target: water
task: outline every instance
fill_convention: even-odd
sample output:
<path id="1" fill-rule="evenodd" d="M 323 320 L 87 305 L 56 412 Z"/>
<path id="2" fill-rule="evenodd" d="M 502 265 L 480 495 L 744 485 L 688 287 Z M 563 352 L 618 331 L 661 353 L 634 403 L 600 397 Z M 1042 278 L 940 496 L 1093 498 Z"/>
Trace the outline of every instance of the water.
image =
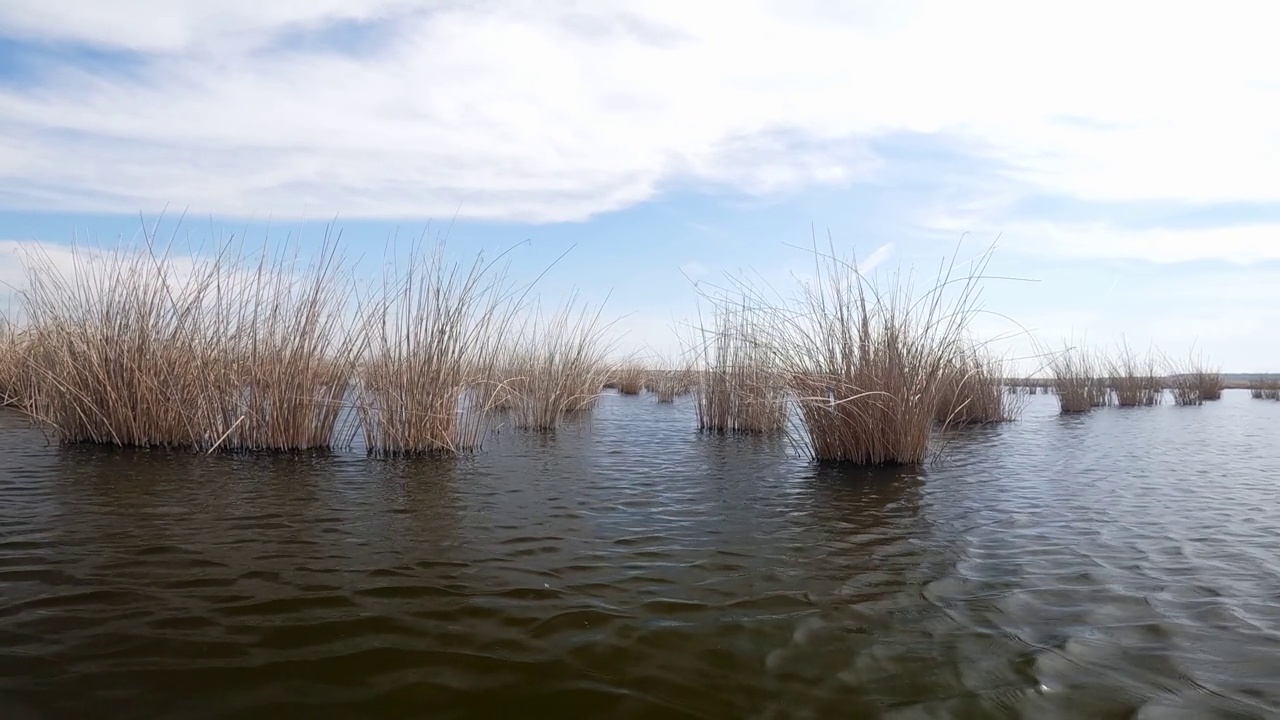
<path id="1" fill-rule="evenodd" d="M 503 433 L 478 458 L 457 462 L 385 462 L 351 456 L 306 460 L 206 457 L 51 447 L 16 414 L 0 414 L 0 717 L 345 717 L 802 718 L 869 717 L 1187 718 L 1275 716 L 1280 710 L 1280 515 L 1278 504 L 1280 405 L 1230 390 L 1223 401 L 1198 408 L 1110 409 L 1082 417 L 1058 418 L 1053 397 L 1034 396 L 1021 423 L 955 434 L 945 463 L 919 471 L 824 471 L 796 458 L 786 442 L 698 436 L 689 405 L 658 406 L 649 398 L 606 397 L 595 417 L 552 438 Z"/>

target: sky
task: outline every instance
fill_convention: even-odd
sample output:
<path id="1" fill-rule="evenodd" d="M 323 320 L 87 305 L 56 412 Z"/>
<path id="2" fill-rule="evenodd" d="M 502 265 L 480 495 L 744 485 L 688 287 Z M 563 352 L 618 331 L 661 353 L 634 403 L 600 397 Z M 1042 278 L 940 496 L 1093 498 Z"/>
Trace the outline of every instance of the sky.
<path id="1" fill-rule="evenodd" d="M 1197 352 L 1229 372 L 1280 371 L 1280 47 L 1274 40 L 1280 7 L 1262 1 L 1212 4 L 907 0 L 575 1 L 465 0 L 8 0 L 0 5 L 0 282 L 14 293 L 23 283 L 20 253 L 33 242 L 56 254 L 70 243 L 135 238 L 143 225 L 191 244 L 231 236 L 318 242 L 332 225 L 355 262 L 376 270 L 389 249 L 421 235 L 445 238 L 458 255 L 509 250 L 515 276 L 538 276 L 538 294 L 553 304 L 576 290 L 615 319 L 621 349 L 670 356 L 679 352 L 677 329 L 696 316 L 698 293 L 741 271 L 783 287 L 808 271 L 815 236 L 886 274 L 899 269 L 930 278 L 945 257 L 972 259 L 995 244 L 973 333 L 1032 371 L 1036 346 L 1084 341 L 1100 348 L 1154 346 L 1177 359 Z"/>

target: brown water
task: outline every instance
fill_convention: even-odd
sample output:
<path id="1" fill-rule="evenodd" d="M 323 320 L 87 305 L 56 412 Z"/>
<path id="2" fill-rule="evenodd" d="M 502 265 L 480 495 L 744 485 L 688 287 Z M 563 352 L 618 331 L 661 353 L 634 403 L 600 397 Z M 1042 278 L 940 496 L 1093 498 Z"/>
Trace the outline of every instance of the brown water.
<path id="1" fill-rule="evenodd" d="M 957 434 L 944 464 L 916 472 L 823 471 L 797 459 L 785 442 L 698 436 L 689 405 L 658 406 L 649 398 L 607 397 L 593 420 L 552 437 L 502 434 L 478 458 L 457 462 L 386 463 L 353 456 L 306 460 L 205 457 L 50 447 L 15 414 L 0 414 L 0 718 L 427 717 L 681 718 L 982 717 L 1054 718 L 1275 717 L 1280 711 L 1280 453 L 1275 444 L 1280 406 L 1231 391 L 1222 402 L 1196 408 L 1113 410 L 1061 419 L 1051 397 L 1035 396 L 1021 423 Z"/>

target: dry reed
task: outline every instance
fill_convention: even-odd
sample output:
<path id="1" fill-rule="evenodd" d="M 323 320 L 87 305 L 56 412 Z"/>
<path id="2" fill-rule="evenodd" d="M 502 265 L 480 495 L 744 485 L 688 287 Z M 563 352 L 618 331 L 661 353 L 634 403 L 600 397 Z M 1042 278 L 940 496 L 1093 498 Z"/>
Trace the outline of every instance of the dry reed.
<path id="1" fill-rule="evenodd" d="M 332 447 L 341 414 L 341 404 L 358 350 L 343 322 L 350 286 L 343 281 L 340 261 L 328 236 L 314 263 L 300 273 L 284 254 L 273 256 L 265 248 L 255 265 L 237 244 L 223 243 L 208 260 L 179 261 L 147 235 L 145 248 L 121 246 L 109 251 L 72 248 L 70 278 L 36 247 L 23 256 L 28 286 L 19 296 L 27 323 L 25 355 L 31 374 L 33 412 L 63 444 L 82 442 L 205 450 L 312 450 Z"/>
<path id="2" fill-rule="evenodd" d="M 949 367 L 945 368 L 938 390 L 940 400 L 936 419 L 945 426 L 979 425 L 1011 421 L 1019 412 L 1023 401 L 1018 386 L 1009 385 L 1006 392 L 1001 392 L 1002 364 L 999 360 L 984 353 L 976 346 L 961 351 Z M 1034 392 L 1034 385 L 1026 390 Z"/>
<path id="3" fill-rule="evenodd" d="M 1083 413 L 1104 403 L 1107 393 L 1105 385 L 1098 380 L 1095 375 L 1094 364 L 1090 357 L 1082 348 L 1072 345 L 1068 342 L 1060 352 L 1054 354 L 1050 362 L 1050 369 L 1053 376 L 1053 388 L 1059 402 L 1060 412 L 1064 414 Z"/>
<path id="4" fill-rule="evenodd" d="M 612 326 L 602 322 L 601 310 L 578 305 L 574 297 L 547 319 L 536 311 L 521 327 L 504 366 L 510 369 L 500 388 L 505 404 L 511 411 L 514 425 L 519 428 L 548 431 L 556 429 L 567 414 L 588 411 L 594 407 L 605 380 L 613 369 L 608 359 L 611 346 L 605 334 Z"/>
<path id="5" fill-rule="evenodd" d="M 453 455 L 478 450 L 489 428 L 490 412 L 499 385 L 493 381 L 507 356 L 500 341 L 519 308 L 503 271 L 479 255 L 469 266 L 445 261 L 443 245 L 431 252 L 411 251 L 409 259 L 398 264 L 402 274 L 385 284 L 379 301 L 371 303 L 365 313 L 368 353 L 359 368 L 355 406 L 361 421 L 367 453 L 376 456 Z"/>
<path id="6" fill-rule="evenodd" d="M 702 341 L 700 351 L 702 358 L 700 376 L 694 387 L 695 405 L 699 430 L 711 432 L 768 434 L 780 431 L 785 427 L 787 416 L 787 392 L 785 376 L 775 365 L 773 351 L 763 343 L 758 314 L 745 305 L 722 303 L 714 308 L 714 327 L 701 329 Z"/>
<path id="7" fill-rule="evenodd" d="M 1163 386 L 1160 359 L 1151 351 L 1141 356 L 1129 348 L 1128 343 L 1121 343 L 1118 358 L 1107 363 L 1110 387 L 1114 394 L 1116 405 L 1120 407 L 1143 407 L 1159 404 L 1163 395 Z"/>
<path id="8" fill-rule="evenodd" d="M 911 282 L 896 275 L 888 288 L 878 285 L 860 271 L 855 261 L 814 249 L 815 279 L 800 283 L 796 298 L 772 305 L 768 294 L 742 281 L 754 306 L 768 309 L 762 325 L 779 367 L 786 371 L 795 394 L 806 447 L 815 460 L 870 465 L 920 463 L 926 459 L 942 393 L 952 369 L 965 366 L 968 346 L 965 336 L 968 321 L 977 310 L 977 282 L 990 256 L 989 251 L 973 262 L 967 277 L 956 277 L 955 261 L 943 266 L 932 289 L 916 297 Z"/>

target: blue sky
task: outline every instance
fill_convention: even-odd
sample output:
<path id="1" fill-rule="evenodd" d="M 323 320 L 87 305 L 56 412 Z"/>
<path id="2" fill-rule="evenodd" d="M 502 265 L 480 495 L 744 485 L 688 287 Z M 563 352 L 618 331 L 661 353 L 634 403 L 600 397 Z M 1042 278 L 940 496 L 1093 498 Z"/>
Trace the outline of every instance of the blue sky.
<path id="1" fill-rule="evenodd" d="M 22 284 L 14 254 L 24 243 L 65 244 L 75 235 L 109 240 L 165 213 L 164 229 L 191 235 L 319 236 L 336 215 L 349 255 L 380 256 L 389 236 L 447 231 L 458 254 L 516 246 L 514 272 L 531 274 L 573 247 L 539 286 L 550 302 L 577 288 L 619 320 L 623 348 L 676 352 L 671 325 L 693 316 L 695 280 L 711 283 L 724 272 L 748 268 L 780 284 L 808 267 L 802 251 L 813 231 L 887 270 L 915 265 L 926 275 L 965 238 L 960 255 L 969 257 L 1001 238 L 989 272 L 1035 282 L 988 281 L 976 334 L 992 338 L 1022 327 L 1049 344 L 1084 335 L 1099 346 L 1155 344 L 1174 357 L 1198 349 L 1230 371 L 1280 371 L 1280 53 L 1267 33 L 1278 11 L 1265 2 L 1227 2 L 1197 13 L 1154 3 L 1081 2 L 1049 15 L 1027 3 L 777 1 L 544 4 L 520 1 L 304 0 L 203 2 L 199 0 L 9 0 L 0 14 L 0 281 Z M 1014 358 L 1031 354 L 1027 338 L 997 345 Z"/>

